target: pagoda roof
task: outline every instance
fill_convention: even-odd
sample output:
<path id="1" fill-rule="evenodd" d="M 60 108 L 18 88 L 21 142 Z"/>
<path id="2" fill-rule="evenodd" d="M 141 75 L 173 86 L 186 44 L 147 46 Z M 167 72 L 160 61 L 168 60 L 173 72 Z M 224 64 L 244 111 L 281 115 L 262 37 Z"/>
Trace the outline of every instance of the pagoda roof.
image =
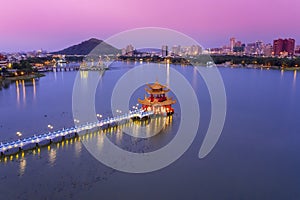
<path id="1" fill-rule="evenodd" d="M 155 105 L 164 106 L 171 105 L 176 103 L 176 100 L 174 100 L 171 98 L 167 98 L 167 100 L 160 102 L 156 99 L 152 102 L 151 103 L 150 99 L 146 98 L 144 99 L 138 99 L 138 102 L 143 105 L 151 106 Z"/>
<path id="2" fill-rule="evenodd" d="M 146 92 L 150 94 L 156 94 L 154 95 L 164 94 L 170 91 L 170 89 L 160 90 L 151 90 L 147 88 L 145 88 Z"/>
<path id="3" fill-rule="evenodd" d="M 167 86 L 160 84 L 157 80 L 155 83 L 151 84 L 147 84 L 148 87 L 154 90 L 159 90 L 167 87 Z"/>

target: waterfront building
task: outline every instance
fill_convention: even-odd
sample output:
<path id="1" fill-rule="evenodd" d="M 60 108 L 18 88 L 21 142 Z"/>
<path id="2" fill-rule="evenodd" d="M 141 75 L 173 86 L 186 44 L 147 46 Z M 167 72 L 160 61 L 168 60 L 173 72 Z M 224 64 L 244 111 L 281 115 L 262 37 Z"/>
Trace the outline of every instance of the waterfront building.
<path id="1" fill-rule="evenodd" d="M 133 56 L 134 49 L 133 45 L 130 44 L 126 46 L 126 55 L 131 56 Z"/>
<path id="2" fill-rule="evenodd" d="M 190 55 L 192 55 L 196 56 L 201 54 L 202 52 L 202 47 L 198 45 L 192 45 L 191 48 Z"/>
<path id="3" fill-rule="evenodd" d="M 273 52 L 273 48 L 272 44 L 267 44 L 265 45 L 264 46 L 263 51 L 263 55 L 267 57 L 271 57 Z"/>
<path id="4" fill-rule="evenodd" d="M 126 48 L 122 48 L 121 53 L 124 57 L 126 54 Z"/>
<path id="5" fill-rule="evenodd" d="M 233 52 L 235 44 L 236 44 L 236 40 L 233 36 L 231 39 L 230 37 L 230 51 Z"/>
<path id="6" fill-rule="evenodd" d="M 223 52 L 223 48 L 211 48 L 209 49 L 208 50 L 209 54 L 214 55 L 221 55 Z"/>
<path id="7" fill-rule="evenodd" d="M 179 45 L 174 45 L 172 48 L 172 53 L 175 55 L 173 56 L 177 56 L 180 55 L 181 51 L 181 46 Z"/>
<path id="8" fill-rule="evenodd" d="M 233 50 L 234 54 L 237 55 L 243 55 L 245 50 L 245 45 L 244 43 L 243 45 L 241 41 L 237 41 L 239 42 L 236 42 L 234 47 Z"/>
<path id="9" fill-rule="evenodd" d="M 5 56 L 1 54 L 0 55 L 0 61 L 5 60 Z"/>
<path id="10" fill-rule="evenodd" d="M 6 58 L 7 57 L 1 54 L 0 55 L 0 68 L 5 67 L 9 64 L 8 63 Z"/>
<path id="11" fill-rule="evenodd" d="M 164 57 L 168 56 L 168 52 L 169 54 L 168 50 L 168 46 L 167 45 L 163 45 L 162 48 L 162 57 Z"/>
<path id="12" fill-rule="evenodd" d="M 152 111 L 156 114 L 170 115 L 174 113 L 174 108 L 173 110 L 172 105 L 176 103 L 176 101 L 166 95 L 166 94 L 171 90 L 166 87 L 168 86 L 163 85 L 156 81 L 154 84 L 147 84 L 148 88 L 145 89 L 149 96 L 144 98 L 143 100 L 138 98 L 138 102 L 142 105 L 142 109 L 145 111 Z"/>
<path id="13" fill-rule="evenodd" d="M 297 45 L 295 49 L 295 55 L 300 56 L 300 45 Z"/>
<path id="14" fill-rule="evenodd" d="M 278 39 L 273 41 L 274 55 L 277 56 L 285 56 L 285 55 L 289 56 L 293 56 L 295 52 L 295 40 L 291 38 L 286 39 L 282 39 L 280 38 Z"/>

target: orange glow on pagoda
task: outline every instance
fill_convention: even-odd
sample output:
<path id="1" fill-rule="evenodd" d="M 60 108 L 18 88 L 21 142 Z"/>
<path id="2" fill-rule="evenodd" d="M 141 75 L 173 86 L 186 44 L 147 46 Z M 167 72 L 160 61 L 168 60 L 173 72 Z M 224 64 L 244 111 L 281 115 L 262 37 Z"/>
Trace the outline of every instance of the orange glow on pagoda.
<path id="1" fill-rule="evenodd" d="M 163 85 L 156 81 L 154 84 L 147 84 L 148 88 L 145 88 L 146 92 L 150 95 L 149 96 L 144 98 L 143 100 L 139 99 L 138 100 L 139 103 L 142 104 L 142 109 L 145 111 L 152 111 L 156 114 L 159 114 L 170 115 L 174 113 L 174 108 L 173 110 L 172 105 L 176 103 L 176 100 L 173 100 L 172 97 L 168 97 L 166 94 L 171 90 L 164 85 Z"/>

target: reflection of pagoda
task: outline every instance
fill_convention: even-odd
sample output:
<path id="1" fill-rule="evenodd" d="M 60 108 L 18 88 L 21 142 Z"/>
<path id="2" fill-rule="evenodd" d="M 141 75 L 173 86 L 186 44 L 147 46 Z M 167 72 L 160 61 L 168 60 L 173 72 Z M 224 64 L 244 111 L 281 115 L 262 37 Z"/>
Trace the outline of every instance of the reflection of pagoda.
<path id="1" fill-rule="evenodd" d="M 146 111 L 152 111 L 156 114 L 159 114 L 170 115 L 174 113 L 174 110 L 171 105 L 176 103 L 176 101 L 171 98 L 167 97 L 166 95 L 170 90 L 165 86 L 161 84 L 156 81 L 154 84 L 148 84 L 146 85 L 150 88 L 145 88 L 146 92 L 151 96 L 147 97 L 145 95 L 145 99 L 141 100 L 142 99 L 138 99 L 138 103 L 142 104 L 142 109 Z"/>

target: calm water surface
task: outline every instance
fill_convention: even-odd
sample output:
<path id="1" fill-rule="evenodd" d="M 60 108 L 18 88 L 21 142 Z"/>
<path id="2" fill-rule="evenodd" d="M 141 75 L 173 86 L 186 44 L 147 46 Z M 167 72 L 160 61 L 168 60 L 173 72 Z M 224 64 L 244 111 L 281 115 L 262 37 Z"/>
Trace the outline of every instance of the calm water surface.
<path id="1" fill-rule="evenodd" d="M 268 70 L 219 68 L 223 78 L 226 90 L 228 111 L 224 129 L 219 141 L 211 153 L 202 160 L 198 159 L 198 153 L 208 126 L 210 115 L 210 98 L 204 82 L 192 67 L 171 66 L 184 75 L 190 82 L 198 97 L 201 113 L 201 121 L 197 136 L 192 145 L 182 157 L 168 167 L 152 173 L 144 174 L 130 174 L 119 172 L 103 165 L 90 155 L 78 138 L 72 140 L 27 152 L 11 158 L 1 159 L 0 166 L 0 199 L 139 199 L 296 199 L 300 199 L 300 160 L 299 156 L 300 148 L 300 104 L 300 74 Z M 73 126 L 72 107 L 72 89 L 77 72 L 48 72 L 45 77 L 35 81 L 12 83 L 9 88 L 0 91 L 0 141 L 6 141 L 16 139 L 16 132 L 21 131 L 24 137 L 43 132 L 49 131 L 46 125 L 51 124 L 56 129 Z M 105 134 L 115 143 L 125 149 L 136 152 L 152 151 L 161 147 L 170 142 L 176 133 L 180 120 L 180 105 L 176 103 L 175 108 L 178 112 L 168 121 L 168 125 L 158 135 L 147 140 L 141 140 L 133 139 L 123 134 L 121 129 L 109 130 L 105 132 L 93 132 L 86 135 L 84 140 L 100 140 L 100 136 Z M 96 111 L 106 116 L 110 116 L 110 97 L 116 81 L 126 72 L 136 66 L 132 63 L 115 63 L 110 70 L 106 71 L 98 86 L 96 96 Z M 131 100 L 133 106 L 138 97 L 144 97 L 144 87 L 140 87 L 134 94 Z M 85 78 L 89 73 L 82 72 L 81 77 Z"/>

